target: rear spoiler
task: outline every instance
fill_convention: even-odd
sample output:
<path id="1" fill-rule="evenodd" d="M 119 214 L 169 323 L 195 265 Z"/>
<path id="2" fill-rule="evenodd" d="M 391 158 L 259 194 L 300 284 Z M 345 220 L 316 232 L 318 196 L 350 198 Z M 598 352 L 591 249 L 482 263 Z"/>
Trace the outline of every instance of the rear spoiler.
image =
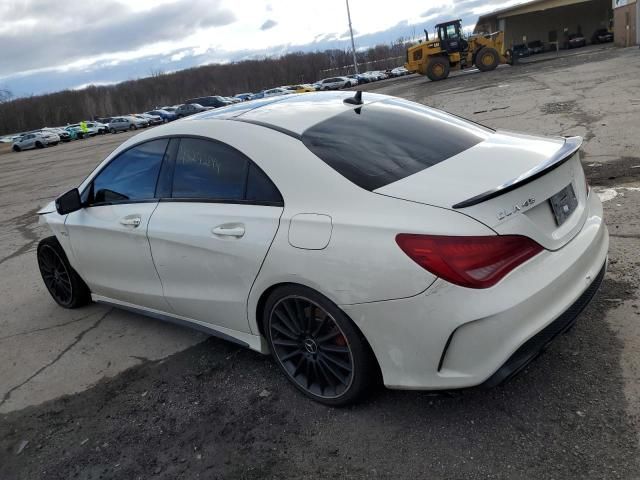
<path id="1" fill-rule="evenodd" d="M 522 186 L 533 181 L 566 162 L 581 147 L 583 139 L 578 135 L 573 137 L 566 137 L 563 145 L 556 153 L 547 160 L 526 172 L 515 178 L 510 180 L 499 186 L 458 203 L 452 206 L 453 209 L 459 209 L 469 207 L 499 196 Z"/>

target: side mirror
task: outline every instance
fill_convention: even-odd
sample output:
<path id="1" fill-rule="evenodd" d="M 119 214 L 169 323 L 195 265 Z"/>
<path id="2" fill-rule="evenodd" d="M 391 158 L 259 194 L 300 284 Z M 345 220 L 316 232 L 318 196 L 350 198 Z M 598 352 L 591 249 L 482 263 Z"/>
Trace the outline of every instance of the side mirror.
<path id="1" fill-rule="evenodd" d="M 59 197 L 55 200 L 55 204 L 57 212 L 61 215 L 65 215 L 79 210 L 82 208 L 82 202 L 80 196 L 79 190 L 76 188 L 70 190 Z"/>

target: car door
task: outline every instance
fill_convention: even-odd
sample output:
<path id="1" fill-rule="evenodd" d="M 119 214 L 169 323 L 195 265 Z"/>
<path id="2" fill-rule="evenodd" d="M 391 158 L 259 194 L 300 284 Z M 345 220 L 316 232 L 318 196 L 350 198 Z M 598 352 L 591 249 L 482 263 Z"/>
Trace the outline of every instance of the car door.
<path id="1" fill-rule="evenodd" d="M 247 313 L 247 302 L 250 290 L 278 228 L 283 208 L 282 197 L 273 183 L 251 160 L 235 149 L 223 143 L 200 138 L 185 137 L 172 140 L 167 157 L 167 165 L 173 165 L 172 173 L 160 179 L 172 177 L 166 196 L 161 199 L 149 222 L 148 235 L 155 265 L 162 282 L 166 299 L 175 313 L 183 317 L 238 331 L 249 332 Z"/>
<path id="2" fill-rule="evenodd" d="M 94 294 L 135 305 L 162 311 L 169 311 L 158 275 L 153 264 L 150 247 L 146 234 L 149 219 L 157 205 L 155 190 L 168 139 L 158 139 L 139 144 L 122 152 L 102 168 L 82 194 L 82 199 L 85 207 L 68 215 L 65 222 L 74 256 L 77 261 L 74 265 Z"/>
<path id="3" fill-rule="evenodd" d="M 23 139 L 21 143 L 21 148 L 27 149 L 30 148 L 34 147 L 35 143 L 35 135 L 31 134 L 27 134 Z"/>

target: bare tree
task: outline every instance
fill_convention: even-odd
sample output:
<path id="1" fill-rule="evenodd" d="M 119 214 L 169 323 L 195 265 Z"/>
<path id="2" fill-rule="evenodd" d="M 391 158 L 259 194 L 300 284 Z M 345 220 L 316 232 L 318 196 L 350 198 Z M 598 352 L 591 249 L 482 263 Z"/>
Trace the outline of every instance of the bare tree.
<path id="1" fill-rule="evenodd" d="M 12 92 L 8 89 L 2 88 L 0 88 L 0 103 L 2 103 L 10 100 L 14 97 L 13 96 Z"/>
<path id="2" fill-rule="evenodd" d="M 276 86 L 314 81 L 327 73 L 330 68 L 341 74 L 353 73 L 353 61 L 350 50 L 333 49 L 322 52 L 293 52 L 277 58 L 254 59 L 224 64 L 212 64 L 171 73 L 166 73 L 158 69 L 151 69 L 149 77 L 135 80 L 128 80 L 115 85 L 99 86 L 92 85 L 77 91 L 67 90 L 46 95 L 15 98 L 6 90 L 0 89 L 0 135 L 50 126 L 62 125 L 99 117 L 145 111 L 160 106 L 180 103 L 189 98 L 207 95 L 231 95 L 242 92 L 254 92 Z M 392 68 L 403 63 L 407 45 L 405 39 L 397 39 L 393 44 L 376 46 L 364 51 L 357 52 L 357 60 L 363 71 L 369 68 Z"/>

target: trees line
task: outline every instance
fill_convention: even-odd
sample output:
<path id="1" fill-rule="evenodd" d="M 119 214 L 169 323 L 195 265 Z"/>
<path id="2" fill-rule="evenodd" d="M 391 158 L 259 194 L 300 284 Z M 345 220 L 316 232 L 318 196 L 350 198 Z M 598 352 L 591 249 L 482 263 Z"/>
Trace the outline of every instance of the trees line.
<path id="1" fill-rule="evenodd" d="M 9 134 L 41 128 L 45 126 L 59 126 L 97 117 L 146 111 L 158 106 L 176 104 L 197 96 L 214 95 L 230 96 L 237 93 L 260 91 L 267 88 L 283 85 L 314 82 L 321 77 L 322 73 L 352 63 L 351 51 L 334 49 L 321 52 L 295 52 L 276 58 L 255 59 L 225 64 L 212 64 L 171 73 L 155 72 L 148 77 L 107 86 L 90 86 L 81 90 L 68 90 L 42 95 L 10 99 L 10 92 L 4 92 L 0 97 L 0 134 Z M 398 65 L 385 65 L 385 60 L 404 56 L 408 43 L 402 38 L 390 44 L 376 46 L 365 51 L 358 52 L 358 64 L 374 65 L 378 68 L 391 68 Z"/>

